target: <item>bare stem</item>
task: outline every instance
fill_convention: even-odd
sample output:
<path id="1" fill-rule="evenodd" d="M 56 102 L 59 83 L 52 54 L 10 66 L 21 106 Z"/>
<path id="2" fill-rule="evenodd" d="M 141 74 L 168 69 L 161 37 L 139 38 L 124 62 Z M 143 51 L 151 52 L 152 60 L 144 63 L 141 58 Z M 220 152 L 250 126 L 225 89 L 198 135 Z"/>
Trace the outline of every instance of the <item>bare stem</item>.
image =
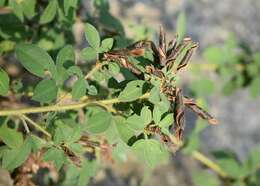
<path id="1" fill-rule="evenodd" d="M 27 120 L 29 124 L 30 124 L 37 129 L 43 133 L 48 137 L 51 138 L 51 134 L 48 132 L 38 124 L 25 115 L 20 115 L 20 117 L 23 121 L 23 118 L 26 122 Z"/>
<path id="2" fill-rule="evenodd" d="M 88 79 L 97 71 L 104 65 L 107 64 L 105 62 L 101 63 L 98 61 L 97 61 L 95 66 L 93 67 L 95 68 L 93 68 L 86 74 L 85 79 L 87 80 Z"/>
<path id="3" fill-rule="evenodd" d="M 29 134 L 30 132 L 29 128 L 24 118 L 22 117 L 21 116 L 21 120 L 25 129 L 26 133 Z"/>
<path id="4" fill-rule="evenodd" d="M 115 99 L 100 100 L 98 101 L 88 100 L 84 100 L 81 102 L 71 104 L 59 105 L 54 105 L 38 107 L 33 107 L 17 109 L 4 110 L 0 110 L 0 116 L 17 115 L 29 114 L 36 113 L 40 113 L 54 111 L 77 110 L 75 109 L 78 109 L 83 108 L 89 105 L 96 105 L 94 104 L 101 105 L 108 105 L 116 103 L 123 102 L 117 98 L 113 98 Z M 142 96 L 138 99 L 144 99 L 148 98 L 150 94 L 148 93 L 147 93 Z"/>
<path id="5" fill-rule="evenodd" d="M 195 151 L 192 153 L 192 157 L 199 161 L 206 166 L 215 172 L 221 177 L 223 178 L 227 178 L 228 176 L 228 174 L 218 165 L 207 157 L 201 153 L 197 151 Z"/>

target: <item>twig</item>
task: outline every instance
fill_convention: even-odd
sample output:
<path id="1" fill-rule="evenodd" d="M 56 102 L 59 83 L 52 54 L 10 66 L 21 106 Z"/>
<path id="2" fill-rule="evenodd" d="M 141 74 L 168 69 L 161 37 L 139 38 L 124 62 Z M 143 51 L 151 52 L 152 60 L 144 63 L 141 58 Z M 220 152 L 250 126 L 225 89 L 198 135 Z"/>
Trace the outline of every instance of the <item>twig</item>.
<path id="1" fill-rule="evenodd" d="M 0 110 L 0 116 L 16 115 L 29 114 L 36 113 L 40 113 L 52 111 L 61 111 L 78 109 L 83 108 L 89 105 L 96 105 L 94 104 L 101 105 L 107 105 L 122 102 L 122 101 L 117 98 L 112 99 L 103 100 L 95 101 L 85 100 L 83 101 L 78 103 L 61 105 L 54 105 L 38 107 L 33 107 L 17 109 L 4 110 Z M 144 99 L 148 98 L 150 94 L 148 93 L 147 93 L 142 96 L 138 99 Z"/>
<path id="2" fill-rule="evenodd" d="M 22 122 L 26 132 L 28 135 L 30 132 L 30 131 L 26 122 L 24 118 L 22 117 L 20 118 Z"/>
<path id="3" fill-rule="evenodd" d="M 37 129 L 43 133 L 48 137 L 51 138 L 51 134 L 48 132 L 43 128 L 35 122 L 25 115 L 20 115 L 20 118 L 25 120 L 28 121 L 29 125 L 30 124 Z"/>
<path id="4" fill-rule="evenodd" d="M 87 80 L 88 79 L 97 71 L 104 65 L 108 63 L 102 62 L 104 63 L 101 63 L 97 61 L 95 66 L 93 67 L 95 68 L 93 68 L 88 72 L 84 78 Z"/>

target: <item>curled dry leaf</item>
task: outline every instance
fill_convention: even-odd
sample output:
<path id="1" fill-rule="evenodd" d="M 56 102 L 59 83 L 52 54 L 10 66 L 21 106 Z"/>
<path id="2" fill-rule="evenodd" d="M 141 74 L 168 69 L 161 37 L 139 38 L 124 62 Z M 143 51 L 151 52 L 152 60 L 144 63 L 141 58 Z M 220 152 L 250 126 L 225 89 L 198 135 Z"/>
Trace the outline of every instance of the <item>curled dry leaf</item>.
<path id="1" fill-rule="evenodd" d="M 153 41 L 145 40 L 141 40 L 131 45 L 124 49 L 120 50 L 116 50 L 104 53 L 104 60 L 111 61 L 115 61 L 119 63 L 123 67 L 127 68 L 139 77 L 139 75 L 143 73 L 133 64 L 128 60 L 129 55 L 134 57 L 143 56 L 146 49 L 148 49 L 153 52 L 154 60 L 153 64 L 147 65 L 145 70 L 148 75 L 153 76 L 160 79 L 161 82 L 160 87 L 160 91 L 166 95 L 168 99 L 171 103 L 173 110 L 172 109 L 174 120 L 172 126 L 176 140 L 181 141 L 183 137 L 184 127 L 184 123 L 185 107 L 187 107 L 197 114 L 201 118 L 206 120 L 212 125 L 218 124 L 218 120 L 213 117 L 199 106 L 191 99 L 183 96 L 181 88 L 176 87 L 176 83 L 174 78 L 170 78 L 173 76 L 177 76 L 178 72 L 187 66 L 195 50 L 198 46 L 198 44 L 193 42 L 191 38 L 188 37 L 184 38 L 182 42 L 178 42 L 178 36 L 175 36 L 174 39 L 167 43 L 166 35 L 162 27 L 160 27 L 159 36 L 159 42 L 157 47 Z M 158 132 L 159 129 L 152 128 L 148 128 L 148 131 L 155 133 L 165 139 L 170 140 L 171 138 L 165 134 Z M 167 75 L 169 71 L 172 76 Z M 144 79 L 143 75 L 140 79 Z M 166 70 L 167 73 L 163 72 Z"/>

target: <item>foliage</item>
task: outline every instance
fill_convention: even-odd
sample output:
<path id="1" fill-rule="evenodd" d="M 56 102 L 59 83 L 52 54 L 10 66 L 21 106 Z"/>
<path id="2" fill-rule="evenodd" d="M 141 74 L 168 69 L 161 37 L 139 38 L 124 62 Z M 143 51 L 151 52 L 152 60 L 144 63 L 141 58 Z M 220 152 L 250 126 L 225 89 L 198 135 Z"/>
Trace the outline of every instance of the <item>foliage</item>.
<path id="1" fill-rule="evenodd" d="M 260 72 L 260 56 L 259 52 L 253 52 L 250 47 L 244 44 L 240 44 L 235 37 L 232 33 L 226 43 L 220 46 L 213 46 L 206 48 L 203 55 L 210 63 L 216 65 L 214 67 L 219 75 L 219 77 L 223 83 L 221 83 L 222 88 L 224 95 L 229 95 L 233 93 L 236 89 L 243 88 L 248 88 L 252 97 L 257 97 L 259 94 Z"/>
<path id="2" fill-rule="evenodd" d="M 86 185 L 97 172 L 102 165 L 116 161 L 126 161 L 129 153 L 133 153 L 150 169 L 168 161 L 171 153 L 175 153 L 184 144 L 183 152 L 192 156 L 213 169 L 198 152 L 199 146 L 199 133 L 208 125 L 200 119 L 187 140 L 183 142 L 185 108 L 192 110 L 201 118 L 212 124 L 217 124 L 217 120 L 203 109 L 205 106 L 183 95 L 182 90 L 179 86 L 179 72 L 186 67 L 197 45 L 189 38 L 185 37 L 185 13 L 181 13 L 177 21 L 177 31 L 179 36 L 167 43 L 164 30 L 160 29 L 158 46 L 151 39 L 152 32 L 144 26 L 138 25 L 129 25 L 136 37 L 132 38 L 127 37 L 120 21 L 110 14 L 108 1 L 98 0 L 93 1 L 94 11 L 82 16 L 80 10 L 82 2 L 75 0 L 25 0 L 1 0 L 0 5 L 5 11 L 0 18 L 0 32 L 0 52 L 1 58 L 7 61 L 12 54 L 26 73 L 26 77 L 9 77 L 4 67 L 0 69 L 0 91 L 1 99 L 9 101 L 8 97 L 15 97 L 15 105 L 10 104 L 8 108 L 0 106 L 0 153 L 1 167 L 12 172 L 17 184 L 24 182 L 31 183 L 31 174 L 37 174 L 40 168 L 47 168 L 60 174 L 59 180 L 54 184 L 67 185 Z M 215 170 L 221 176 L 232 183 L 255 183 L 257 179 L 258 157 L 256 151 L 243 165 L 231 156 L 216 156 L 217 163 L 220 168 Z M 76 45 L 73 30 L 75 24 L 84 24 L 84 35 L 87 45 L 76 54 L 74 46 Z M 198 96 L 205 96 L 213 89 L 207 80 L 203 79 L 203 84 L 195 83 L 191 88 L 198 91 Z M 195 176 L 194 185 L 201 184 L 201 179 L 206 174 L 210 179 L 205 181 L 204 185 L 217 185 L 219 182 L 214 175 L 210 175 L 206 172 Z M 240 168 L 244 169 L 243 173 L 236 171 Z M 33 167 L 34 163 L 38 165 L 36 171 Z M 227 172 L 221 173 L 222 167 Z"/>

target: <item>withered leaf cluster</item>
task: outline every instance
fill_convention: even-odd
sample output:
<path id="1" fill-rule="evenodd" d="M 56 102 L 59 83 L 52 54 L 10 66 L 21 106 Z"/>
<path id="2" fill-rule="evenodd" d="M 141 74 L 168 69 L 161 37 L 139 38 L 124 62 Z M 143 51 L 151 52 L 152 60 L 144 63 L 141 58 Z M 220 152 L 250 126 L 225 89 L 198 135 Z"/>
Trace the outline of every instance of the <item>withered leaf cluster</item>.
<path id="1" fill-rule="evenodd" d="M 139 57 L 144 55 L 146 48 L 152 51 L 154 56 L 154 60 L 152 64 L 146 66 L 146 71 L 145 73 L 150 75 L 155 76 L 161 80 L 161 84 L 160 91 L 166 95 L 171 103 L 173 110 L 174 123 L 172 125 L 173 130 L 175 138 L 179 141 L 182 141 L 184 128 L 185 118 L 185 109 L 186 107 L 190 109 L 203 119 L 207 120 L 211 124 L 217 124 L 218 122 L 215 118 L 196 104 L 196 102 L 191 99 L 184 96 L 180 87 L 176 87 L 176 81 L 171 77 L 177 75 L 179 71 L 186 67 L 191 57 L 195 50 L 198 46 L 198 44 L 193 42 L 190 37 L 184 38 L 180 43 L 177 36 L 172 40 L 167 43 L 165 31 L 160 27 L 159 37 L 159 41 L 157 46 L 153 41 L 146 40 L 142 40 L 135 43 L 122 50 L 116 50 L 108 52 L 104 54 L 104 60 L 110 61 L 114 61 L 123 67 L 127 68 L 139 77 L 142 72 L 132 63 L 128 59 L 129 56 Z M 147 129 L 151 132 L 158 134 L 161 136 L 162 141 L 167 142 L 171 139 L 167 135 L 163 134 L 158 127 L 148 127 Z M 141 76 L 142 80 L 145 76 Z M 169 73 L 171 76 L 168 76 Z"/>

